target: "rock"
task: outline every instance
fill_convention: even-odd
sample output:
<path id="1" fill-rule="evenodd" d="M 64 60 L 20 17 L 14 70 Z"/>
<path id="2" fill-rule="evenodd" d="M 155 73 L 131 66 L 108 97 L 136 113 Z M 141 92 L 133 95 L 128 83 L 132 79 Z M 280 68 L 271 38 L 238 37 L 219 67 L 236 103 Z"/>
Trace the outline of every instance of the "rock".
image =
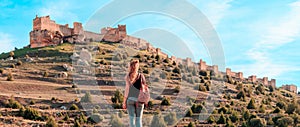
<path id="1" fill-rule="evenodd" d="M 88 62 L 90 62 L 92 60 L 92 56 L 90 52 L 86 49 L 82 49 L 80 52 L 80 56 L 79 54 L 80 59 L 84 60 Z"/>

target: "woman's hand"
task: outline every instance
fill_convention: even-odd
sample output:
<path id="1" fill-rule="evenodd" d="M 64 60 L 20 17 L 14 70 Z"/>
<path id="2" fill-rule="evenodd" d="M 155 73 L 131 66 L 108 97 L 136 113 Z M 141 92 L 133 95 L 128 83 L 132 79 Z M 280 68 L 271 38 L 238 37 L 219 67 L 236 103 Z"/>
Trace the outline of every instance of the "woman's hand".
<path id="1" fill-rule="evenodd" d="M 128 108 L 127 107 L 126 103 L 123 102 L 122 107 L 124 109 Z"/>

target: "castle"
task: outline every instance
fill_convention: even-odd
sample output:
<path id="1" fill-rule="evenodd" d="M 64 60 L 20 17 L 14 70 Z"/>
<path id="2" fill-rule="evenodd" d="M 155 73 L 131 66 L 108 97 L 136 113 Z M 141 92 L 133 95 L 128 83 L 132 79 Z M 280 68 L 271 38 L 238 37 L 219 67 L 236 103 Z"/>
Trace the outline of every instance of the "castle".
<path id="1" fill-rule="evenodd" d="M 145 40 L 131 36 L 127 35 L 126 29 L 126 25 L 120 25 L 116 28 L 107 27 L 100 29 L 100 33 L 96 33 L 84 30 L 82 24 L 78 22 L 73 22 L 73 28 L 70 28 L 68 24 L 62 25 L 56 23 L 55 21 L 51 20 L 49 15 L 41 17 L 36 16 L 33 20 L 33 30 L 29 33 L 30 37 L 30 47 L 35 48 L 49 46 L 54 46 L 60 44 L 64 42 L 76 43 L 99 42 L 103 41 L 108 42 L 118 42 L 136 49 L 142 50 L 146 50 L 154 54 L 157 54 L 165 58 L 169 56 L 164 53 L 158 48 L 154 48 L 150 43 Z"/>
<path id="2" fill-rule="evenodd" d="M 49 46 L 56 45 L 60 44 L 64 42 L 77 43 L 98 42 L 102 41 L 109 42 L 118 42 L 125 45 L 132 47 L 139 50 L 146 50 L 153 54 L 159 55 L 163 58 L 167 58 L 178 63 L 184 64 L 188 66 L 196 66 L 199 70 L 208 71 L 213 71 L 216 73 L 220 73 L 230 76 L 237 81 L 246 82 L 258 83 L 262 84 L 266 86 L 271 86 L 276 87 L 276 80 L 274 79 L 268 80 L 268 77 L 258 78 L 254 75 L 249 76 L 248 78 L 244 78 L 242 72 L 232 72 L 230 68 L 226 68 L 226 72 L 219 72 L 217 65 L 208 66 L 206 62 L 200 59 L 199 63 L 192 62 L 191 58 L 181 59 L 171 55 L 170 59 L 167 54 L 161 52 L 160 48 L 154 48 L 150 43 L 145 40 L 131 36 L 127 35 L 126 25 L 120 25 L 116 28 L 106 27 L 101 29 L 100 33 L 96 33 L 84 30 L 82 24 L 78 22 L 73 22 L 73 28 L 70 28 L 68 24 L 62 25 L 58 24 L 57 25 L 55 21 L 51 20 L 49 16 L 40 17 L 36 16 L 33 20 L 33 29 L 30 33 L 30 47 L 33 48 Z M 292 92 L 297 91 L 297 86 L 293 85 L 294 86 L 288 85 L 281 87 Z"/>

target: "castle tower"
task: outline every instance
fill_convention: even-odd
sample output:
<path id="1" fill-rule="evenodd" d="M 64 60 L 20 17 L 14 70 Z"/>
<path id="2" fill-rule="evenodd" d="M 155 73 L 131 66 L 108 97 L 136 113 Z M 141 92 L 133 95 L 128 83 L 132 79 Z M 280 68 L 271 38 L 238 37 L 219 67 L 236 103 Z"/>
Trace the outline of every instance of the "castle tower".
<path id="1" fill-rule="evenodd" d="M 243 72 L 239 72 L 236 74 L 236 78 L 243 80 Z"/>
<path id="2" fill-rule="evenodd" d="M 199 69 L 200 70 L 205 70 L 206 72 L 207 68 L 206 62 L 201 59 L 200 58 Z"/>
<path id="3" fill-rule="evenodd" d="M 231 75 L 231 69 L 230 68 L 226 68 L 226 75 L 232 76 Z"/>
<path id="4" fill-rule="evenodd" d="M 126 37 L 127 35 L 126 29 L 126 25 L 118 25 L 119 35 L 120 39 L 122 39 Z"/>
<path id="5" fill-rule="evenodd" d="M 73 30 L 73 34 L 74 34 L 78 35 L 83 33 L 83 28 L 82 23 L 76 22 L 74 22 L 73 25 L 74 29 Z"/>
<path id="6" fill-rule="evenodd" d="M 263 77 L 263 82 L 262 80 L 263 85 L 266 85 L 267 87 L 268 83 L 268 77 Z"/>

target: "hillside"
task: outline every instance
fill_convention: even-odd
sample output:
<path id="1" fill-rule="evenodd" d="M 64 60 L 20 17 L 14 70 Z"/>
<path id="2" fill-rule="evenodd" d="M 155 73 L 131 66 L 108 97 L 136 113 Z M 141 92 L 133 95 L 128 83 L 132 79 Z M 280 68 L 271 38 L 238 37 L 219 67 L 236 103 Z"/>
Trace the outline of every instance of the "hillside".
<path id="1" fill-rule="evenodd" d="M 266 86 L 256 83 L 235 81 L 232 77 L 218 73 L 207 71 L 201 71 L 196 67 L 184 65 L 158 55 L 150 53 L 145 50 L 136 50 L 118 43 L 98 42 L 93 42 L 88 45 L 82 44 L 77 45 L 66 43 L 56 46 L 52 46 L 32 49 L 28 48 L 18 49 L 11 53 L 4 53 L 0 55 L 1 62 L 0 65 L 0 95 L 1 99 L 0 106 L 1 110 L 0 117 L 0 126 L 43 125 L 53 122 L 61 126 L 72 126 L 75 124 L 79 124 L 83 126 L 115 126 L 123 123 L 128 126 L 128 116 L 125 110 L 120 109 L 120 102 L 111 100 L 121 100 L 124 87 L 123 77 L 125 76 L 127 69 L 127 64 L 132 58 L 139 59 L 140 63 L 140 72 L 144 73 L 151 90 L 151 95 L 152 99 L 147 108 L 144 112 L 143 125 L 148 126 L 159 123 L 152 122 L 152 116 L 164 125 L 181 127 L 186 126 L 248 126 L 252 127 L 265 126 L 299 126 L 300 117 L 299 96 L 291 92 L 281 89 Z M 82 61 L 78 60 L 80 55 L 86 56 L 86 60 Z M 13 60 L 7 59 L 13 55 Z M 82 49 L 91 53 L 85 53 Z M 161 114 L 166 117 L 160 117 Z M 91 59 L 87 58 L 91 55 Z"/>

